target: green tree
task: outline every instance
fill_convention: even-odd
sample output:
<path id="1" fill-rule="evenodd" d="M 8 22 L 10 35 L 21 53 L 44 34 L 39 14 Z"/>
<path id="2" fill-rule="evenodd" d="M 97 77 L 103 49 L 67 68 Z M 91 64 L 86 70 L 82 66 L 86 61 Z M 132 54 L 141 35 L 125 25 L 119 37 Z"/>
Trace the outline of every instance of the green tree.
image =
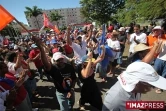
<path id="1" fill-rule="evenodd" d="M 117 14 L 115 16 L 116 19 L 120 22 L 124 24 L 127 24 L 134 21 L 138 22 L 146 20 L 152 20 L 161 18 L 165 18 L 166 16 L 166 11 L 165 13 L 166 7 L 166 1 L 164 0 L 126 0 L 125 5 L 123 9 L 119 9 Z"/>
<path id="2" fill-rule="evenodd" d="M 59 28 L 59 24 L 58 21 L 64 17 L 62 16 L 56 11 L 55 13 L 52 12 L 50 16 L 52 23 L 54 20 L 57 24 L 58 29 Z"/>
<path id="3" fill-rule="evenodd" d="M 84 17 L 92 21 L 96 21 L 100 23 L 101 24 L 106 23 L 111 20 L 112 16 L 112 15 L 116 14 L 116 13 L 118 9 L 123 7 L 125 2 L 125 0 L 81 0 L 80 3 L 82 7 L 81 10 L 82 15 L 84 15 Z"/>
<path id="4" fill-rule="evenodd" d="M 31 7 L 33 8 L 28 7 L 24 7 L 26 8 L 25 15 L 31 17 L 35 17 L 36 23 L 37 21 L 38 29 L 40 29 L 39 24 L 37 18 L 38 15 L 42 14 L 42 9 L 41 9 L 36 6 Z"/>
<path id="5" fill-rule="evenodd" d="M 137 5 L 137 12 L 139 13 L 140 17 L 144 17 L 146 19 L 151 20 L 161 18 L 165 18 L 166 16 L 166 1 L 164 0 L 139 0 L 139 3 Z"/>
<path id="6" fill-rule="evenodd" d="M 12 27 L 12 24 L 8 24 L 4 29 L 0 31 L 0 34 L 3 36 L 18 37 L 16 36 L 20 35 L 20 32 Z"/>

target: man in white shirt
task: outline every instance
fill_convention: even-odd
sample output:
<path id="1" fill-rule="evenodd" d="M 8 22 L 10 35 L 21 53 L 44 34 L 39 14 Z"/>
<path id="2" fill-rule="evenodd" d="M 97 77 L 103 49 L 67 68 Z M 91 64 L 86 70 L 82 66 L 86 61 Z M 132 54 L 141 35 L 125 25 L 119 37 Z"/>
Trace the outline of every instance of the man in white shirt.
<path id="1" fill-rule="evenodd" d="M 142 43 L 146 44 L 147 40 L 147 35 L 146 34 L 141 32 L 140 30 L 140 26 L 141 25 L 137 24 L 134 26 L 134 33 L 130 35 L 130 38 L 129 36 L 128 40 L 130 44 L 129 53 L 130 56 L 134 51 L 134 48 L 137 44 Z"/>
<path id="2" fill-rule="evenodd" d="M 118 76 L 118 81 L 111 87 L 109 91 L 108 90 L 104 99 L 102 111 L 138 111 L 136 110 L 130 110 L 126 109 L 126 102 L 129 101 L 139 101 L 141 97 L 140 93 L 144 93 L 144 94 L 150 91 L 152 87 L 153 86 L 166 90 L 166 79 L 158 75 L 154 68 L 150 65 L 146 63 L 142 62 L 135 62 L 131 64 L 130 64 L 124 72 Z"/>
<path id="3" fill-rule="evenodd" d="M 87 44 L 89 41 L 92 35 L 93 26 L 92 24 L 89 28 L 88 38 L 87 36 L 87 38 L 83 40 L 84 39 L 80 36 L 77 36 L 76 38 L 76 42 L 72 42 L 71 38 L 70 37 L 71 26 L 68 26 L 67 31 L 67 44 L 68 44 L 73 48 L 74 54 L 74 55 L 76 58 L 75 65 L 76 63 L 76 70 L 78 74 L 79 79 L 82 80 L 81 75 L 81 71 L 82 67 L 81 62 L 82 64 L 82 58 L 85 54 L 86 56 L 86 48 Z"/>

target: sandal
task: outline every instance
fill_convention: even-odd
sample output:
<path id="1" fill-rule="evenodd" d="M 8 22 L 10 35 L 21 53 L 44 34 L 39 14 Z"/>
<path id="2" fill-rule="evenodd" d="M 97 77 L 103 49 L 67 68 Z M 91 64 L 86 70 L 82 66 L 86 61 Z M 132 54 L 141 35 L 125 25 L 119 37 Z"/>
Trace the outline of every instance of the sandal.
<path id="1" fill-rule="evenodd" d="M 81 111 L 84 111 L 85 109 L 84 105 L 83 107 L 82 105 L 80 108 Z"/>
<path id="2" fill-rule="evenodd" d="M 112 72 L 108 72 L 107 75 L 112 75 L 113 73 Z"/>
<path id="3" fill-rule="evenodd" d="M 158 89 L 155 91 L 157 94 L 160 94 L 164 91 L 162 89 Z"/>
<path id="4" fill-rule="evenodd" d="M 107 81 L 104 77 L 101 82 L 102 83 L 107 83 Z"/>

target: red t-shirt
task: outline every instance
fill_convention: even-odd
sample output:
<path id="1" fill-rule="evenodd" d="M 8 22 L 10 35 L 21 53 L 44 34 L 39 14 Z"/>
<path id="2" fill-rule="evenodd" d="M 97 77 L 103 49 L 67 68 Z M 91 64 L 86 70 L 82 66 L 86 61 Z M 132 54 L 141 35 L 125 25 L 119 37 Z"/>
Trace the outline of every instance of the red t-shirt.
<path id="1" fill-rule="evenodd" d="M 34 58 L 40 53 L 40 50 L 31 50 L 29 54 L 29 58 L 33 59 Z M 34 61 L 34 62 L 37 68 L 39 68 L 43 66 L 43 64 L 41 60 L 42 59 L 37 59 L 35 60 Z"/>
<path id="2" fill-rule="evenodd" d="M 64 48 L 64 49 L 66 53 L 66 54 L 70 54 L 74 51 L 73 50 L 69 45 L 65 45 Z"/>
<path id="3" fill-rule="evenodd" d="M 25 61 L 21 61 L 21 63 L 27 67 L 28 67 L 28 65 Z M 28 76 L 30 77 L 31 76 L 31 72 L 29 70 L 28 72 Z M 24 67 L 23 66 L 23 68 L 24 68 Z"/>
<path id="4" fill-rule="evenodd" d="M 21 86 L 20 87 L 17 92 L 16 98 L 13 105 L 16 106 L 20 105 L 25 98 L 26 98 L 27 94 L 27 92 L 23 85 Z M 9 90 L 13 88 L 8 84 L 7 83 L 2 81 L 1 83 L 0 81 L 0 85 L 6 90 Z M 11 73 L 9 72 L 5 74 L 6 78 L 10 79 L 11 80 L 16 81 L 16 77 L 13 77 L 15 76 Z"/>

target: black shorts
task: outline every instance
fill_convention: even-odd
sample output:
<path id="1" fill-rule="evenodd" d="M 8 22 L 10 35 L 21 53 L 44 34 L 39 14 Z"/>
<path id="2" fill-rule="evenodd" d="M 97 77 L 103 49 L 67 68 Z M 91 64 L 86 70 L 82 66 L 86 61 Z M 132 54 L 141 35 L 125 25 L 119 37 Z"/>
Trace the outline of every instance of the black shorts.
<path id="1" fill-rule="evenodd" d="M 117 59 L 114 59 L 113 63 L 112 61 L 111 64 L 112 62 L 112 67 L 116 67 L 117 65 Z"/>

